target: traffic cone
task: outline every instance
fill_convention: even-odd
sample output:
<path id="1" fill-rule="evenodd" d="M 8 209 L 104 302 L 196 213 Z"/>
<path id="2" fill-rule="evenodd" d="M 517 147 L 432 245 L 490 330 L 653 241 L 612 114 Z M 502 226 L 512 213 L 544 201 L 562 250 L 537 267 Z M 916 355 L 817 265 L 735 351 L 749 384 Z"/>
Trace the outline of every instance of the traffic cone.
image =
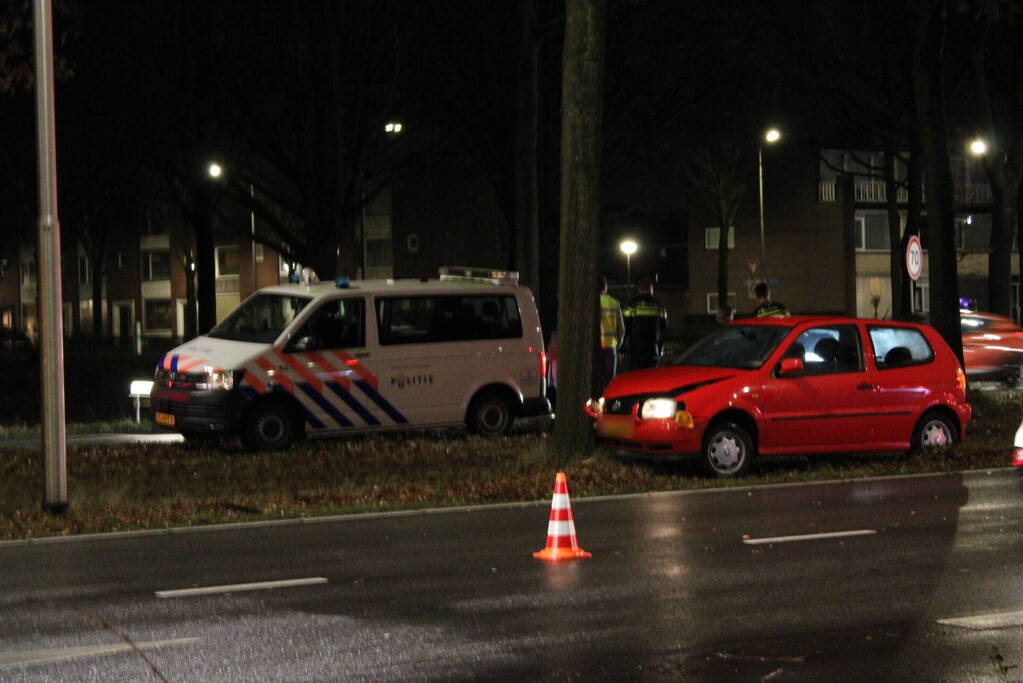
<path id="1" fill-rule="evenodd" d="M 544 549 L 533 553 L 534 558 L 553 561 L 568 559 L 591 557 L 591 553 L 585 551 L 578 546 L 567 487 L 567 479 L 565 473 L 559 472 L 556 477 L 546 545 Z"/>

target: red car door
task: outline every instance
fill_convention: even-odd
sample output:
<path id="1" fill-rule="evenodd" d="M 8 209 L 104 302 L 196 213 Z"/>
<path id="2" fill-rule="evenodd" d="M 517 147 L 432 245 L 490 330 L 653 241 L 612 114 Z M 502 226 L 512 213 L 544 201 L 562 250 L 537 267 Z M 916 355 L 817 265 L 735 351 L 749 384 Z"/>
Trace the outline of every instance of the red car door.
<path id="1" fill-rule="evenodd" d="M 878 403 L 878 417 L 875 423 L 875 439 L 884 447 L 899 449 L 907 448 L 914 428 L 924 406 L 928 405 L 935 387 L 940 387 L 942 382 L 941 371 L 937 364 L 934 352 L 922 332 L 915 328 L 892 325 L 876 325 L 868 328 L 875 369 L 873 373 Z"/>
<path id="2" fill-rule="evenodd" d="M 819 452 L 857 449 L 873 442 L 873 420 L 878 409 L 876 387 L 864 362 L 863 341 L 858 326 L 846 324 L 814 327 L 804 330 L 789 346 L 784 346 L 768 368 L 758 404 L 762 408 L 759 450 L 764 453 L 789 452 Z M 779 373 L 781 362 L 786 357 L 803 358 L 804 371 L 783 375 Z"/>

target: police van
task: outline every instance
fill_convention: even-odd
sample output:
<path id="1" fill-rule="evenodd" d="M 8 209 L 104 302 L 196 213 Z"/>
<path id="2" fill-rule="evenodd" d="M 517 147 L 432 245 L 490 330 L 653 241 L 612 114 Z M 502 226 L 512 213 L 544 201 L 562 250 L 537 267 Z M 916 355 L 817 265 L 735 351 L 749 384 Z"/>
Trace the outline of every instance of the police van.
<path id="1" fill-rule="evenodd" d="M 530 289 L 520 286 L 515 272 L 445 267 L 437 280 L 372 280 L 271 286 L 255 292 L 211 331 L 172 350 L 162 358 L 156 370 L 151 402 L 154 422 L 194 440 L 212 436 L 238 436 L 251 449 L 279 449 L 304 436 L 463 425 L 474 433 L 495 436 L 507 433 L 516 417 L 544 416 L 552 411 L 545 392 L 546 358 L 538 315 Z"/>

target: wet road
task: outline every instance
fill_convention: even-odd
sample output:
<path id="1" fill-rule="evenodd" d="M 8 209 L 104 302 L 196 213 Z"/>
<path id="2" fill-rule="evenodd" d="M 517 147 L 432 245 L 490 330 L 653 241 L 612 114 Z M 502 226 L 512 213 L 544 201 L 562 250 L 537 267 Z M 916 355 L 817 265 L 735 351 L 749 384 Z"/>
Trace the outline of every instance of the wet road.
<path id="1" fill-rule="evenodd" d="M 0 681 L 157 680 L 147 664 L 171 681 L 334 680 L 621 680 L 1019 680 L 1023 657 L 1023 488 L 1015 471 L 992 472 L 677 494 L 658 494 L 571 502 L 580 544 L 594 557 L 561 564 L 545 564 L 530 556 L 544 545 L 550 503 L 35 543 L 0 544 Z M 228 592 L 181 594 L 173 590 L 227 586 Z M 292 580 L 272 589 L 253 583 Z"/>

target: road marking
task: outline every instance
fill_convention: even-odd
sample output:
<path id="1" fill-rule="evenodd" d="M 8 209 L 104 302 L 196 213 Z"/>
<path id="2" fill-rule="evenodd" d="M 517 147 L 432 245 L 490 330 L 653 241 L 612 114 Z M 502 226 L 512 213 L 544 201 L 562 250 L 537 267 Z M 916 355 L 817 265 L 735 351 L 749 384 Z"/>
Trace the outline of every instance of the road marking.
<path id="1" fill-rule="evenodd" d="M 1015 612 L 983 614 L 969 617 L 963 617 L 939 619 L 938 623 L 975 630 L 984 630 L 1023 626 L 1023 611 Z"/>
<path id="2" fill-rule="evenodd" d="M 191 644 L 199 641 L 199 638 L 187 638 L 136 643 L 132 645 L 124 643 L 67 648 L 4 652 L 0 652 L 0 668 L 19 665 L 41 663 L 50 661 L 63 660 L 114 653 L 130 651 L 136 649 L 153 649 L 163 647 Z"/>
<path id="3" fill-rule="evenodd" d="M 856 530 L 799 535 L 763 538 L 754 539 L 744 535 L 742 540 L 743 544 L 754 545 L 791 542 L 860 536 L 877 534 L 876 530 L 868 529 Z"/>
<path id="4" fill-rule="evenodd" d="M 225 585 L 169 590 L 156 591 L 155 595 L 159 598 L 185 597 L 214 594 L 228 593 L 310 585 L 327 583 L 328 579 L 321 577 L 308 578 Z"/>

